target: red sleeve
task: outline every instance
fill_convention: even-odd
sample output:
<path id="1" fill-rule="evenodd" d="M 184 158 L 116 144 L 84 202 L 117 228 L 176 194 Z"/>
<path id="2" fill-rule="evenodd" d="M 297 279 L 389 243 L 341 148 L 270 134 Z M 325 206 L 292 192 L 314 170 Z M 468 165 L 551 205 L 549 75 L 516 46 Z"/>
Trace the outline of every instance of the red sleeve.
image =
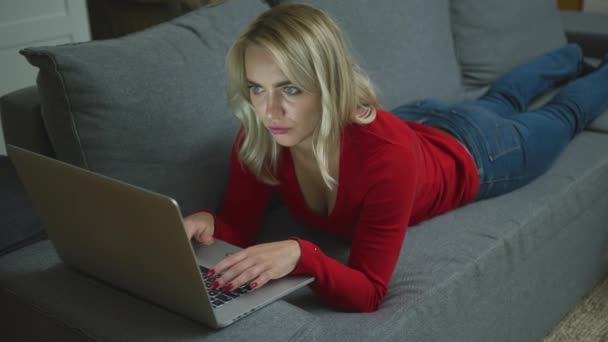
<path id="1" fill-rule="evenodd" d="M 327 303 L 346 311 L 368 312 L 375 311 L 382 301 L 399 256 L 412 210 L 417 181 L 416 153 L 401 149 L 392 149 L 376 154 L 377 158 L 367 170 L 363 177 L 373 183 L 368 187 L 351 244 L 350 256 L 346 266 L 325 255 L 319 247 L 308 241 L 297 238 L 292 238 L 299 242 L 302 251 L 300 262 L 292 274 L 306 274 L 315 276 L 316 280 L 311 285 L 312 290 Z"/>
<path id="2" fill-rule="evenodd" d="M 268 203 L 270 192 L 270 186 L 259 181 L 238 159 L 238 152 L 241 145 L 242 137 L 242 129 L 238 134 L 232 149 L 229 174 L 227 188 L 225 193 L 222 207 L 220 212 L 216 214 L 208 210 L 200 210 L 210 213 L 214 218 L 215 230 L 214 237 L 218 238 L 243 248 L 256 244 L 261 224 Z"/>

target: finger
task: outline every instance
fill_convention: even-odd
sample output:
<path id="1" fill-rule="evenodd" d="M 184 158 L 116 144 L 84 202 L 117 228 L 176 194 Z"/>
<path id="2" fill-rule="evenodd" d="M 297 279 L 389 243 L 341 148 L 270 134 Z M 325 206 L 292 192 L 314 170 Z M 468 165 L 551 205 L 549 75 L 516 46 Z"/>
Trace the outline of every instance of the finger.
<path id="1" fill-rule="evenodd" d="M 214 238 L 213 236 L 206 233 L 201 233 L 197 236 L 197 240 L 201 243 L 205 245 L 209 245 L 213 244 L 215 239 Z"/>
<path id="2" fill-rule="evenodd" d="M 246 249 L 229 255 L 227 254 L 225 258 L 215 265 L 213 269 L 218 273 L 222 273 L 230 268 L 234 265 L 244 260 L 248 257 L 248 250 Z"/>
<path id="3" fill-rule="evenodd" d="M 220 285 L 224 286 L 231 282 L 235 281 L 244 274 L 249 274 L 251 269 L 255 267 L 255 265 L 250 259 L 246 259 L 234 265 L 230 268 L 228 270 L 224 271 L 218 280 Z"/>
<path id="4" fill-rule="evenodd" d="M 184 224 L 184 228 L 188 238 L 190 240 L 192 239 L 195 233 L 195 231 L 194 227 L 186 222 Z"/>
<path id="5" fill-rule="evenodd" d="M 245 284 L 249 283 L 254 279 L 258 278 L 260 274 L 264 273 L 264 267 L 261 265 L 255 265 L 248 268 L 242 272 L 236 277 L 230 281 L 225 284 L 222 290 L 227 291 L 231 291 Z"/>
<path id="6" fill-rule="evenodd" d="M 233 256 L 226 258 L 216 265 L 213 269 L 214 273 L 221 275 L 212 286 L 215 288 L 220 288 L 226 285 L 237 277 L 246 270 L 254 265 L 253 260 L 245 258 L 246 259 L 240 259 L 240 257 L 237 259 L 231 259 Z"/>
<path id="7" fill-rule="evenodd" d="M 252 289 L 256 289 L 261 287 L 263 286 L 269 281 L 274 278 L 270 274 L 269 270 L 261 273 L 258 277 L 254 279 L 250 282 L 250 286 Z"/>

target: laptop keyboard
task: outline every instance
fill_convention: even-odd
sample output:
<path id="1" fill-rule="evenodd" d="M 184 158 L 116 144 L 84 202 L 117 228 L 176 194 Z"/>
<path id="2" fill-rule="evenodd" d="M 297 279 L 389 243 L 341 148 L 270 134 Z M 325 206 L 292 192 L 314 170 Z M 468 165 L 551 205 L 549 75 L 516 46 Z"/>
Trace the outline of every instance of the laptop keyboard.
<path id="1" fill-rule="evenodd" d="M 200 265 L 199 266 L 203 279 L 207 288 L 211 303 L 213 308 L 216 308 L 227 303 L 232 300 L 238 297 L 251 291 L 252 290 L 249 284 L 245 284 L 229 292 L 223 291 L 219 289 L 214 290 L 210 289 L 212 283 L 216 281 L 222 274 L 217 274 L 208 278 L 207 274 L 210 270 Z"/>

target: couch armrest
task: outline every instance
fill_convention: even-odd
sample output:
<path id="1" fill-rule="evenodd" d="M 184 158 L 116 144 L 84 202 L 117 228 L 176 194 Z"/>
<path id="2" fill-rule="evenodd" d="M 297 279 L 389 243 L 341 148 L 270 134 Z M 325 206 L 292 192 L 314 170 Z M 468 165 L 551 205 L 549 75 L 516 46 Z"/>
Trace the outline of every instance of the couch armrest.
<path id="1" fill-rule="evenodd" d="M 569 42 L 577 43 L 581 46 L 586 57 L 601 58 L 608 52 L 608 16 L 606 15 L 571 11 L 561 11 L 561 15 L 567 38 Z"/>
<path id="2" fill-rule="evenodd" d="M 35 152 L 49 156 L 54 157 L 54 152 L 42 119 L 40 101 L 36 86 L 31 86 L 6 94 L 0 98 L 0 112 L 5 140 L 6 143 L 22 147 Z"/>
<path id="3" fill-rule="evenodd" d="M 8 253 L 45 238 L 46 234 L 41 223 L 21 182 L 10 160 L 5 156 L 0 156 L 0 198 L 0 256 Z"/>

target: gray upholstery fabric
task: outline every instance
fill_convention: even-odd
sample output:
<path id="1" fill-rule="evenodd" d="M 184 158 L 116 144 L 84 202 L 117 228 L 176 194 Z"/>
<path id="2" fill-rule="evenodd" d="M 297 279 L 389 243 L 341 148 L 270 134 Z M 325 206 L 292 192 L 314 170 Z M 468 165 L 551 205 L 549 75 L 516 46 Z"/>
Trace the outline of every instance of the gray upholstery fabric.
<path id="1" fill-rule="evenodd" d="M 591 122 L 587 128 L 588 130 L 593 131 L 599 132 L 608 133 L 608 112 L 605 113 L 601 115 L 592 122 Z"/>
<path id="2" fill-rule="evenodd" d="M 335 311 L 313 296 L 307 288 L 297 292 L 226 329 L 214 333 L 190 321 L 77 274 L 61 265 L 49 242 L 39 243 L 0 258 L 0 295 L 12 298 L 63 324 L 67 328 L 97 340 L 207 340 L 218 341 L 239 340 L 248 335 L 247 341 L 278 340 L 327 341 L 345 340 L 362 341 L 510 341 L 539 340 L 599 279 L 608 274 L 608 231 L 604 228 L 608 218 L 608 158 L 604 148 L 608 145 L 608 135 L 585 131 L 575 139 L 548 173 L 524 188 L 503 196 L 470 204 L 410 228 L 385 301 L 376 313 L 354 314 Z M 294 223 L 282 206 L 266 217 L 262 240 L 299 235 L 319 242 L 325 252 L 343 261 L 348 257 L 348 244 Z"/>
<path id="3" fill-rule="evenodd" d="M 578 43 L 582 48 L 585 56 L 601 59 L 608 53 L 608 20 L 606 20 L 606 15 L 586 12 L 580 12 L 562 11 L 560 13 L 568 41 Z"/>
<path id="4" fill-rule="evenodd" d="M 60 322 L 67 330 L 71 330 L 94 340 L 105 341 L 199 341 L 211 339 L 215 341 L 239 341 L 245 339 L 252 341 L 313 341 L 319 332 L 315 317 L 285 302 L 279 301 L 235 323 L 226 329 L 214 330 L 125 293 L 117 290 L 68 268 L 58 260 L 58 256 L 49 241 L 44 241 L 14 252 L 0 260 L 0 298 L 7 296 L 39 312 L 54 321 Z"/>
<path id="5" fill-rule="evenodd" d="M 608 22 L 605 15 L 590 13 L 564 11 L 560 13 L 568 41 L 576 43 L 580 45 L 588 62 L 593 65 L 598 65 L 603 58 L 608 58 Z M 592 122 L 588 128 L 589 130 L 608 133 L 608 113 L 605 113 Z"/>
<path id="6" fill-rule="evenodd" d="M 53 157 L 54 152 L 41 116 L 40 98 L 36 86 L 31 86 L 6 94 L 0 98 L 0 113 L 5 143 L 14 145 L 42 154 Z"/>
<path id="7" fill-rule="evenodd" d="M 594 284 L 608 273 L 608 232 L 605 228 L 608 216 L 608 156 L 605 148 L 608 144 L 608 135 L 584 132 L 573 140 L 563 155 L 548 173 L 524 188 L 503 196 L 470 204 L 410 228 L 386 298 L 377 312 L 361 315 L 336 312 L 304 291 L 287 297 L 287 301 L 317 315 L 324 333 L 323 340 L 426 341 L 536 341 L 552 328 L 562 317 Z M 325 237 L 320 233 L 291 222 L 286 209 L 279 209 L 267 219 L 262 240 L 280 239 L 293 234 L 319 242 L 324 252 L 342 261 L 348 258 L 348 244 Z M 293 228 L 287 232 L 283 231 L 286 225 Z"/>
<path id="8" fill-rule="evenodd" d="M 4 156 L 0 156 L 0 187 L 2 194 L 0 197 L 0 256 L 46 237 L 39 218 L 32 206 L 31 202 L 21 182 L 18 177 L 14 168 L 8 157 Z"/>
<path id="9" fill-rule="evenodd" d="M 334 17 L 352 45 L 354 55 L 361 66 L 368 74 L 379 90 L 380 103 L 383 108 L 389 109 L 410 101 L 431 96 L 449 102 L 459 101 L 462 96 L 460 72 L 454 53 L 452 37 L 450 29 L 449 4 L 447 0 L 334 0 L 330 1 L 316 0 L 304 0 L 296 2 L 308 3 L 323 9 Z"/>
<path id="10" fill-rule="evenodd" d="M 72 271 L 60 263 L 48 240 L 0 257 L 0 330 L 9 338 L 27 328 L 46 333 L 51 323 L 59 336 L 108 341 L 168 340 L 175 341 L 345 341 L 537 341 L 601 278 L 608 274 L 608 153 L 608 134 L 586 131 L 576 138 L 550 171 L 526 187 L 503 196 L 473 203 L 410 228 L 386 298 L 378 311 L 367 314 L 343 313 L 325 305 L 307 287 L 221 331 L 214 331 Z M 238 9 L 231 6 L 239 0 L 227 0 L 210 12 L 197 12 L 170 24 L 118 40 L 29 51 L 31 61 L 43 65 L 39 85 L 47 90 L 42 99 L 55 111 L 43 114 L 60 157 L 172 195 L 182 202 L 199 203 L 222 190 L 229 146 L 235 126 L 225 106 L 221 90 L 220 68 L 221 53 L 240 24 L 260 10 L 253 0 L 241 0 Z M 412 98 L 431 96 L 447 100 L 461 89 L 453 83 L 451 42 L 444 35 L 446 1 L 326 1 L 316 2 L 333 13 L 346 30 L 362 62 L 383 91 L 387 108 Z M 473 57 L 491 56 L 488 66 L 508 67 L 552 39 L 548 36 L 538 36 L 526 26 L 511 28 L 499 19 L 513 14 L 524 23 L 550 2 L 524 1 L 513 2 L 453 0 L 459 20 L 472 14 L 482 24 L 458 50 L 469 49 Z M 261 241 L 280 239 L 295 235 L 315 241 L 328 254 L 344 262 L 349 256 L 349 244 L 294 222 L 283 206 L 273 209 L 265 219 Z M 554 22 L 544 14 L 534 22 L 538 29 Z M 214 148 L 217 156 L 197 164 L 197 155 L 209 155 Z M 503 45 L 514 46 L 517 39 L 523 44 L 513 51 L 501 50 Z M 491 42 L 481 33 L 496 28 Z M 403 45 L 389 45 L 389 41 L 400 41 Z M 372 14 L 364 5 L 379 11 Z M 461 29 L 458 39 L 467 38 Z"/>
<path id="11" fill-rule="evenodd" d="M 566 40 L 555 0 L 515 0 L 511 1 L 495 0 L 458 0 L 451 1 L 452 25 L 456 54 L 461 66 L 464 82 L 467 87 L 483 86 L 493 82 L 501 75 L 515 66 L 537 55 L 565 44 Z"/>
<path id="12" fill-rule="evenodd" d="M 31 63 L 40 68 L 38 83 L 43 106 L 42 114 L 58 158 L 125 181 L 171 196 L 179 202 L 184 213 L 203 206 L 215 210 L 225 183 L 230 149 L 238 124 L 226 106 L 224 57 L 230 44 L 251 19 L 269 7 L 260 1 L 242 0 L 229 0 L 217 6 L 205 7 L 170 22 L 118 39 L 52 47 L 31 48 L 21 51 Z"/>

